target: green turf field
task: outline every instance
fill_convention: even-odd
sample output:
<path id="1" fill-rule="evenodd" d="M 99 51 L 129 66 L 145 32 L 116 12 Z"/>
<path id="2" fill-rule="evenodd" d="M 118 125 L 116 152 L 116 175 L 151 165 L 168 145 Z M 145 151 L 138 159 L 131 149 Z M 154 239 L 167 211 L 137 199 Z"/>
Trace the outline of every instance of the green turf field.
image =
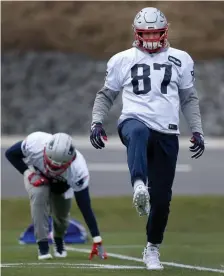
<path id="1" fill-rule="evenodd" d="M 192 269 L 174 267 L 165 265 L 164 271 L 160 272 L 152 272 L 145 270 L 141 261 L 137 260 L 122 260 L 117 258 L 111 257 L 107 260 L 103 261 L 96 259 L 92 261 L 88 261 L 88 254 L 81 252 L 68 251 L 69 257 L 65 259 L 37 262 L 37 250 L 36 246 L 24 245 L 18 245 L 18 239 L 19 235 L 30 222 L 29 202 L 26 200 L 2 200 L 1 210 L 2 216 L 1 234 L 2 248 L 1 254 L 2 264 L 14 263 L 19 263 L 19 267 L 2 268 L 2 276 L 40 276 L 52 276 L 75 275 L 79 276 L 102 275 L 143 275 L 165 275 L 169 276 L 188 275 L 200 275 L 204 276 L 213 275 L 224 275 L 224 197 L 174 197 L 172 203 L 172 209 L 163 246 L 161 248 L 161 260 L 164 262 L 171 262 L 180 264 L 210 268 L 220 270 L 220 272 L 200 271 Z M 143 248 L 146 242 L 145 237 L 145 218 L 140 218 L 132 206 L 131 197 L 123 198 L 93 198 L 93 206 L 97 216 L 106 248 L 109 253 L 119 254 L 140 259 Z M 85 225 L 74 200 L 71 217 L 78 219 Z M 75 246 L 77 248 L 86 249 L 90 249 L 91 243 Z M 98 264 L 109 265 L 103 268 L 89 266 Z M 125 269 L 115 266 L 129 266 Z"/>

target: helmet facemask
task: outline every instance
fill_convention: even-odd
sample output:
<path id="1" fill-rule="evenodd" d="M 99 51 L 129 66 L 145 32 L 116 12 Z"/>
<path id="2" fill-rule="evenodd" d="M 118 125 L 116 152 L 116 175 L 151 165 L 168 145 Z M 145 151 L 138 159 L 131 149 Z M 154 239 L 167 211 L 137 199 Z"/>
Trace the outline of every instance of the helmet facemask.
<path id="1" fill-rule="evenodd" d="M 151 53 L 155 53 L 166 47 L 167 45 L 168 27 L 167 28 L 161 29 L 146 30 L 140 29 L 136 29 L 134 28 L 135 39 L 137 43 L 138 47 L 142 48 L 148 52 Z M 157 38 L 143 38 L 143 34 L 146 33 L 144 34 L 160 33 L 160 36 Z"/>
<path id="2" fill-rule="evenodd" d="M 44 150 L 44 165 L 46 170 L 46 174 L 53 177 L 58 176 L 64 173 L 69 167 L 74 160 L 75 160 L 76 156 L 73 157 L 72 160 L 71 160 L 67 162 L 61 162 L 61 163 L 53 161 L 52 159 L 47 156 L 46 151 L 46 147 Z"/>

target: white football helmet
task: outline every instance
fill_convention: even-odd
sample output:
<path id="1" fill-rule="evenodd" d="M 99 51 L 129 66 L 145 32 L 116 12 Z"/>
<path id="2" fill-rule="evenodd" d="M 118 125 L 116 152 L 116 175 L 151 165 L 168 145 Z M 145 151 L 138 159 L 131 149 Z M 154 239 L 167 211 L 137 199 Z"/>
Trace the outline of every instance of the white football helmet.
<path id="1" fill-rule="evenodd" d="M 150 7 L 148 7 L 143 9 L 136 15 L 134 20 L 133 27 L 135 38 L 135 45 L 141 48 L 142 48 L 150 53 L 154 53 L 159 51 L 161 49 L 167 47 L 168 43 L 167 39 L 168 33 L 168 25 L 167 20 L 163 13 L 159 10 L 156 8 Z M 143 38 L 142 35 L 144 33 L 156 33 L 154 32 L 159 32 L 161 37 L 157 38 Z"/>
<path id="2" fill-rule="evenodd" d="M 44 165 L 46 170 L 46 174 L 48 174 L 51 176 L 56 176 L 62 174 L 71 164 L 76 157 L 76 152 L 75 148 L 73 144 L 72 137 L 67 134 L 63 133 L 57 133 L 53 135 L 52 136 L 52 137 L 47 143 L 44 149 Z"/>

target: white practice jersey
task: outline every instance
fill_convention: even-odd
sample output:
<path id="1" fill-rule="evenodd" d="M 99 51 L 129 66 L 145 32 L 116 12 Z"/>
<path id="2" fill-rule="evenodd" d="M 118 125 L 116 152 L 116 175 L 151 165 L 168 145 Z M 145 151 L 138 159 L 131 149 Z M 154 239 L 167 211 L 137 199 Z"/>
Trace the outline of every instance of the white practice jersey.
<path id="1" fill-rule="evenodd" d="M 179 110 L 180 106 L 178 89 L 185 89 L 193 87 L 194 79 L 194 63 L 189 54 L 183 51 L 170 47 L 159 53 L 154 54 L 150 54 L 135 47 L 114 55 L 109 61 L 107 65 L 107 73 L 104 86 L 113 91 L 122 91 L 122 96 L 123 106 L 122 113 L 119 119 L 120 122 L 128 118 L 134 118 L 139 120 L 146 124 L 149 128 L 165 133 L 174 133 L 179 134 Z"/>
<path id="2" fill-rule="evenodd" d="M 44 165 L 44 161 L 43 156 L 44 148 L 47 142 L 52 138 L 51 134 L 43 132 L 34 132 L 27 136 L 27 137 L 22 143 L 22 151 L 25 157 L 24 161 L 28 166 L 32 166 L 37 169 L 44 174 L 46 171 Z M 68 185 L 76 192 L 80 191 L 86 188 L 89 184 L 89 173 L 86 162 L 82 154 L 77 150 L 76 151 L 77 155 L 76 158 L 65 172 L 58 177 L 60 179 L 62 176 L 64 180 L 66 180 Z M 85 181 L 79 181 L 83 179 Z M 57 177 L 54 178 L 57 179 Z"/>

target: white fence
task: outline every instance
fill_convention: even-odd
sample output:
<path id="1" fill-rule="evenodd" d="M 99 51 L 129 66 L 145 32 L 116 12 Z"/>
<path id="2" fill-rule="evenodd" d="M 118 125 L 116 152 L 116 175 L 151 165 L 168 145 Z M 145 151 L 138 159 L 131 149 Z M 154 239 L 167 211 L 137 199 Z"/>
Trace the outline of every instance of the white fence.
<path id="1" fill-rule="evenodd" d="M 206 145 L 206 149 L 224 149 L 224 137 L 220 138 L 208 137 L 207 136 L 205 141 Z M 73 136 L 74 142 L 77 148 L 84 149 L 94 149 L 91 144 L 88 136 Z M 109 149 L 125 149 L 125 148 L 118 137 L 116 136 L 109 136 L 108 138 L 108 142 L 106 142 L 106 147 Z M 25 136 L 2 136 L 1 139 L 1 147 L 4 148 L 11 146 L 12 144 L 25 138 Z M 191 143 L 189 142 L 190 137 L 180 137 L 179 142 L 180 148 L 183 149 L 188 149 Z"/>

